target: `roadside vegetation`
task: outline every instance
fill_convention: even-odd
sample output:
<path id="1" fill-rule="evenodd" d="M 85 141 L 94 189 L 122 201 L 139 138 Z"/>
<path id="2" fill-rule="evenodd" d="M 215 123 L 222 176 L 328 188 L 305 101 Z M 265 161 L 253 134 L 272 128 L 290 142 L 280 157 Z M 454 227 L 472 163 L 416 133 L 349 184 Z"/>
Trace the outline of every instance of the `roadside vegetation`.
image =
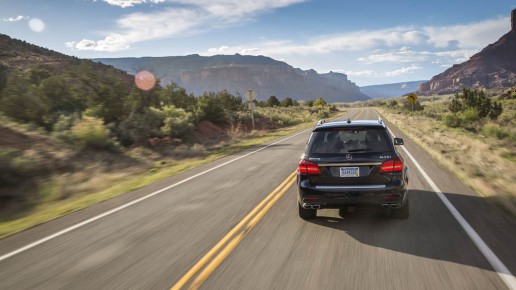
<path id="1" fill-rule="evenodd" d="M 10 70 L 0 65 L 0 233 L 1 237 L 126 192 L 249 147 L 254 146 L 313 124 L 316 120 L 334 115 L 338 110 L 321 99 L 300 104 L 292 99 L 279 100 L 273 96 L 265 101 L 257 102 L 254 113 L 255 127 L 253 131 L 249 106 L 240 96 L 226 92 L 208 92 L 196 97 L 173 83 L 164 87 L 158 84 L 148 91 L 137 89 L 133 82 L 114 69 L 106 69 L 103 74 L 96 74 L 94 64 L 83 62 L 78 66 L 57 70 L 40 66 L 25 70 Z"/>
<path id="2" fill-rule="evenodd" d="M 413 112 L 410 104 L 404 97 L 357 103 L 352 106 L 370 106 L 377 107 L 380 113 L 423 147 L 435 160 L 453 173 L 473 189 L 510 213 L 512 217 L 516 217 L 516 193 L 514 186 L 516 179 L 516 89 L 511 89 L 499 94 L 490 93 L 477 90 L 470 90 L 466 88 L 454 95 L 418 97 Z"/>

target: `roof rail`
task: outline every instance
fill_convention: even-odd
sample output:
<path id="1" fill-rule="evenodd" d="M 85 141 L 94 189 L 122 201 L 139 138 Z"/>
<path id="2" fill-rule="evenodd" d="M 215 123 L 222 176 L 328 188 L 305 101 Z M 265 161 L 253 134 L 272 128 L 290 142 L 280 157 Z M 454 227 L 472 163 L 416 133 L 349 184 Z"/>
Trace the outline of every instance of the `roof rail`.
<path id="1" fill-rule="evenodd" d="M 347 123 L 350 124 L 351 124 L 351 120 L 348 118 Z"/>
<path id="2" fill-rule="evenodd" d="M 319 126 L 327 122 L 323 119 L 322 119 L 318 121 L 316 126 Z"/>
<path id="3" fill-rule="evenodd" d="M 382 121 L 381 117 L 378 117 L 378 122 L 379 124 L 383 124 L 383 119 Z"/>

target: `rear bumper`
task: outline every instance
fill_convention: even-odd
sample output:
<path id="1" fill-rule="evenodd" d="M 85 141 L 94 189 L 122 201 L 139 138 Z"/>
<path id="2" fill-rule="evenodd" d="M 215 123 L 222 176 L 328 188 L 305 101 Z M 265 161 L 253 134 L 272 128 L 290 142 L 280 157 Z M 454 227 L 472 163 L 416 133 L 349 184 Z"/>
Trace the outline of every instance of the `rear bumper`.
<path id="1" fill-rule="evenodd" d="M 315 209 L 324 208 L 341 208 L 347 206 L 372 206 L 394 208 L 399 208 L 405 204 L 408 196 L 405 182 L 400 179 L 395 180 L 391 185 L 351 185 L 347 186 L 327 185 L 313 185 L 307 180 L 298 180 L 298 203 L 305 208 Z"/>

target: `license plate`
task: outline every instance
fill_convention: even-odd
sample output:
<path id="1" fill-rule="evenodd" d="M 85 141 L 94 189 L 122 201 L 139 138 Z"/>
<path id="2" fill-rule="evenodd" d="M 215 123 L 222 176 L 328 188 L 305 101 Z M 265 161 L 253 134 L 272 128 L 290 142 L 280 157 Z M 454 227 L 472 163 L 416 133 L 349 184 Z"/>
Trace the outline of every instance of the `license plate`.
<path id="1" fill-rule="evenodd" d="M 340 170 L 340 177 L 358 177 L 360 176 L 359 171 L 359 167 L 341 167 Z"/>

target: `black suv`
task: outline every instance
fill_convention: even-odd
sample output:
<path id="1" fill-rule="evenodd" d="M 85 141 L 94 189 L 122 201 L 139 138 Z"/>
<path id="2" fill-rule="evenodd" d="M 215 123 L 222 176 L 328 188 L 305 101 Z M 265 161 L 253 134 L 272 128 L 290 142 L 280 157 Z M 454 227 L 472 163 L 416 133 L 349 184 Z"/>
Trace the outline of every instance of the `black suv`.
<path id="1" fill-rule="evenodd" d="M 319 121 L 308 140 L 304 154 L 298 166 L 297 182 L 298 186 L 298 205 L 300 217 L 304 219 L 312 219 L 316 217 L 317 209 L 332 208 L 344 209 L 348 207 L 363 206 L 376 206 L 390 209 L 393 217 L 405 219 L 409 217 L 409 204 L 407 190 L 408 179 L 406 166 L 394 145 L 403 145 L 403 140 L 399 138 L 391 138 L 383 121 L 369 120 L 351 121 L 343 121 L 329 122 Z"/>

